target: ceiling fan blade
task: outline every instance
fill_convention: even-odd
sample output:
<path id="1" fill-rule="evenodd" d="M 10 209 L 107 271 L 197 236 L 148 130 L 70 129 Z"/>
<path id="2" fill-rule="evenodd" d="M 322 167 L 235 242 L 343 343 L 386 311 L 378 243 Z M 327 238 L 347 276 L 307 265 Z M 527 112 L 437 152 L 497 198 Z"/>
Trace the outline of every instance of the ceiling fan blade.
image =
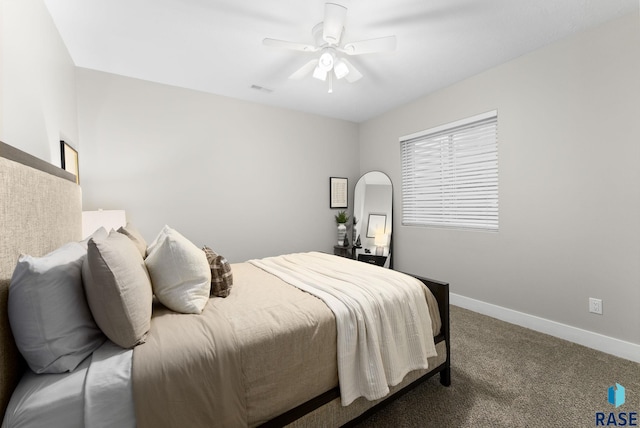
<path id="1" fill-rule="evenodd" d="M 345 44 L 343 48 L 339 49 L 340 51 L 349 55 L 358 55 L 374 53 L 389 52 L 396 50 L 396 36 L 388 36 L 386 37 L 359 41 Z"/>
<path id="2" fill-rule="evenodd" d="M 298 80 L 303 78 L 312 72 L 316 66 L 318 61 L 319 60 L 315 59 L 308 62 L 288 77 L 291 79 Z"/>
<path id="3" fill-rule="evenodd" d="M 339 44 L 346 18 L 347 8 L 335 3 L 325 3 L 325 11 L 323 25 L 323 40 L 330 44 L 337 45 Z"/>
<path id="4" fill-rule="evenodd" d="M 266 38 L 262 40 L 264 45 L 274 47 L 305 52 L 314 52 L 318 51 L 318 47 L 306 44 L 287 41 L 269 38 Z"/>
<path id="5" fill-rule="evenodd" d="M 363 77 L 363 75 L 347 60 L 343 58 L 342 61 L 346 64 L 349 71 L 349 73 L 344 77 L 349 83 L 353 83 L 357 81 Z"/>

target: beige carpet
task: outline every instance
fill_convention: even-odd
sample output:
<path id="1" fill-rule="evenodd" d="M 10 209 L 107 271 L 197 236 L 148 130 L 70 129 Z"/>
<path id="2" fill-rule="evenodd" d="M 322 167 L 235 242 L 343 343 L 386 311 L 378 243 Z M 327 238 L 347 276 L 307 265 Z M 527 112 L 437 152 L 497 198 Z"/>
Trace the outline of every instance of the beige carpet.
<path id="1" fill-rule="evenodd" d="M 640 412 L 640 364 L 619 358 L 543 334 L 456 307 L 451 308 L 452 348 L 452 385 L 448 388 L 441 386 L 436 376 L 360 423 L 358 427 L 596 427 L 596 412 L 614 412 Z M 607 402 L 607 390 L 617 382 L 626 388 L 626 403 L 617 409 Z"/>

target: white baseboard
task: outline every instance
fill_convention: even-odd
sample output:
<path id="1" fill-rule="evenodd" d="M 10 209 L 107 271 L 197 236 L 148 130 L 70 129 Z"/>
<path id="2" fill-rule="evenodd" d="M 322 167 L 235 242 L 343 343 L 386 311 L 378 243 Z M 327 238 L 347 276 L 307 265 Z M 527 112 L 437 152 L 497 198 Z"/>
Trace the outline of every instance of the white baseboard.
<path id="1" fill-rule="evenodd" d="M 456 294 L 451 292 L 450 297 L 451 304 L 498 319 L 572 342 L 616 356 L 640 363 L 640 345 L 607 336 L 535 316 L 506 308 Z"/>

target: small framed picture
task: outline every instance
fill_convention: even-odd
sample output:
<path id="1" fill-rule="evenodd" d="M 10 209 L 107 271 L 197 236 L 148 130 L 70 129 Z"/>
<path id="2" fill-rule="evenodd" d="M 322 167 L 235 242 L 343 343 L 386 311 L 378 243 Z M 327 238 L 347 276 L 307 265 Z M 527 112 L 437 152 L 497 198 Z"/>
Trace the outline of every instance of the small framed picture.
<path id="1" fill-rule="evenodd" d="M 386 229 L 386 214 L 369 214 L 368 220 L 367 235 L 365 235 L 369 238 L 375 238 L 377 233 L 385 233 Z"/>
<path id="2" fill-rule="evenodd" d="M 348 179 L 340 177 L 330 177 L 330 208 L 348 208 Z"/>
<path id="3" fill-rule="evenodd" d="M 76 183 L 79 184 L 79 173 L 78 152 L 74 149 L 68 144 L 64 141 L 60 141 L 61 161 L 61 168 L 75 175 L 76 177 Z"/>

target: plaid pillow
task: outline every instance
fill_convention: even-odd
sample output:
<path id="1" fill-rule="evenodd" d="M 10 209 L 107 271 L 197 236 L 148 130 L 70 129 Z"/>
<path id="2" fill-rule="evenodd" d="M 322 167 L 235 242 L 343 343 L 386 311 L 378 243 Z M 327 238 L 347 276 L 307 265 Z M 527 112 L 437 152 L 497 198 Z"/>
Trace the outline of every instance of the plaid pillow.
<path id="1" fill-rule="evenodd" d="M 227 297 L 230 293 L 233 282 L 233 278 L 229 262 L 222 256 L 214 252 L 211 248 L 204 246 L 202 250 L 204 251 L 211 270 L 211 286 L 210 295 L 218 297 Z"/>

